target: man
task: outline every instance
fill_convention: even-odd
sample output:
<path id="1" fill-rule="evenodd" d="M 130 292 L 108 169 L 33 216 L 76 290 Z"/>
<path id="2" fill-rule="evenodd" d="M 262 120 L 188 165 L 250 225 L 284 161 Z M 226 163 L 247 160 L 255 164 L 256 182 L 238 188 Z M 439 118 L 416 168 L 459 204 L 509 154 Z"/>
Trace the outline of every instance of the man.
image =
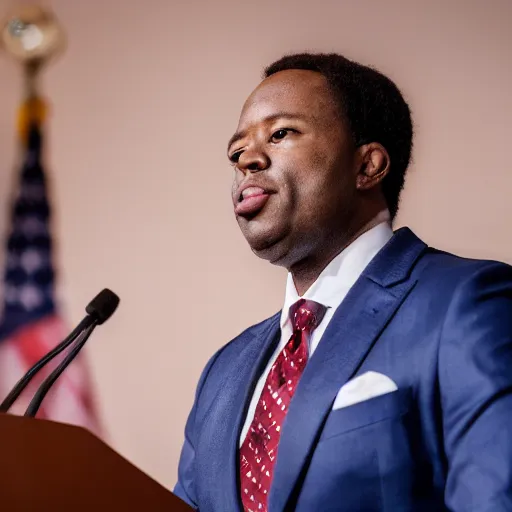
<path id="1" fill-rule="evenodd" d="M 243 332 L 213 356 L 201 376 L 187 426 L 175 493 L 201 512 L 262 511 L 422 511 L 493 512 L 512 511 L 512 269 L 503 263 L 463 259 L 428 247 L 407 228 L 391 231 L 412 147 L 412 126 L 408 107 L 395 85 L 380 73 L 334 54 L 300 54 L 283 58 L 266 69 L 266 77 L 244 104 L 237 131 L 229 143 L 228 154 L 236 171 L 232 198 L 239 226 L 255 254 L 289 270 L 283 311 Z"/>

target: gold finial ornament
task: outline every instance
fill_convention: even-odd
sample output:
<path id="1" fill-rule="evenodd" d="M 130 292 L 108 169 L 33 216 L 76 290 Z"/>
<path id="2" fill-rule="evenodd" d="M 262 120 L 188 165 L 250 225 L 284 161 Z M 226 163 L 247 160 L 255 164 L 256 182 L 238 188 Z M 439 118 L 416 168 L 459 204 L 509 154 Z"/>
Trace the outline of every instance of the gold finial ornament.
<path id="1" fill-rule="evenodd" d="M 45 64 L 64 50 L 66 43 L 65 33 L 62 27 L 51 10 L 37 5 L 23 5 L 11 11 L 1 25 L 1 43 L 5 50 L 16 59 L 28 67 L 39 67 Z"/>
<path id="2" fill-rule="evenodd" d="M 49 108 L 40 94 L 38 82 L 41 70 L 54 58 L 64 51 L 66 44 L 65 32 L 50 8 L 34 5 L 22 5 L 12 10 L 0 24 L 0 46 L 22 65 L 25 79 L 25 97 L 18 114 L 18 130 L 21 141 L 27 144 L 29 131 L 33 125 L 42 126 Z"/>

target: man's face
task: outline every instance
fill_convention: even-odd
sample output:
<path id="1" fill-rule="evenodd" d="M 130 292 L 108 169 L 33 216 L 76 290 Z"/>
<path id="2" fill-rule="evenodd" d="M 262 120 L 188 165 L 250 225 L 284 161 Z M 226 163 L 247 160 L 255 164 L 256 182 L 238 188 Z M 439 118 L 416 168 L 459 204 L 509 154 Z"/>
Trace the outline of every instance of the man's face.
<path id="1" fill-rule="evenodd" d="M 228 146 L 228 154 L 235 168 L 233 199 L 237 221 L 252 250 L 259 256 L 287 268 L 321 251 L 344 235 L 355 206 L 357 172 L 354 146 L 349 132 L 345 127 L 324 77 L 319 73 L 303 70 L 288 70 L 279 72 L 264 80 L 249 97 L 243 108 L 236 133 Z"/>

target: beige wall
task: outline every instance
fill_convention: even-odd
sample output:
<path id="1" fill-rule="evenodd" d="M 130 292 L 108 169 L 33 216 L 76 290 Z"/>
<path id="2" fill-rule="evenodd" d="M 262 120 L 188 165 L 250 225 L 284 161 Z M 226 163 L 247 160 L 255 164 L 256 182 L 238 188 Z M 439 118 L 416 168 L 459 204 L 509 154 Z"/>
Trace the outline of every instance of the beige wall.
<path id="1" fill-rule="evenodd" d="M 512 114 L 511 1 L 324 1 L 296 0 L 245 2 L 231 0 L 172 2 L 168 0 L 120 0 L 88 1 L 56 0 L 51 3 L 70 33 L 69 52 L 45 75 L 45 91 L 53 102 L 49 158 L 54 183 L 63 285 L 69 321 L 74 324 L 82 317 L 85 304 L 101 288 L 108 285 L 122 297 L 122 305 L 113 319 L 96 333 L 86 350 L 93 369 L 102 414 L 112 446 L 167 486 L 173 485 L 184 425 L 197 378 L 209 355 L 241 330 L 278 310 L 284 291 L 284 272 L 254 258 L 239 233 L 230 207 L 231 170 L 224 153 L 244 98 L 257 83 L 263 66 L 286 52 L 308 49 L 340 52 L 381 69 L 397 81 L 410 102 L 416 123 L 416 147 L 398 224 L 408 224 L 429 243 L 472 256 L 499 258 L 512 263 L 510 133 Z M 20 81 L 17 67 L 3 58 L 0 63 L 0 185 L 2 206 L 15 159 L 13 126 Z M 0 14 L 12 3 L 0 0 Z"/>

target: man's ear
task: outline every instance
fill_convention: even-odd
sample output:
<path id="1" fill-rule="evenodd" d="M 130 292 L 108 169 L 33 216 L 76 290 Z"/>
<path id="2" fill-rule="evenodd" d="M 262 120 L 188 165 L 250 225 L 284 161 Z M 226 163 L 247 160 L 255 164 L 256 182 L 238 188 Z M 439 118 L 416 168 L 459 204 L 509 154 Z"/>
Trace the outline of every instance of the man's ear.
<path id="1" fill-rule="evenodd" d="M 362 191 L 371 189 L 381 182 L 389 172 L 390 168 L 390 161 L 389 156 L 385 148 L 380 143 L 370 143 L 358 147 L 360 165 L 356 183 L 357 189 Z"/>

